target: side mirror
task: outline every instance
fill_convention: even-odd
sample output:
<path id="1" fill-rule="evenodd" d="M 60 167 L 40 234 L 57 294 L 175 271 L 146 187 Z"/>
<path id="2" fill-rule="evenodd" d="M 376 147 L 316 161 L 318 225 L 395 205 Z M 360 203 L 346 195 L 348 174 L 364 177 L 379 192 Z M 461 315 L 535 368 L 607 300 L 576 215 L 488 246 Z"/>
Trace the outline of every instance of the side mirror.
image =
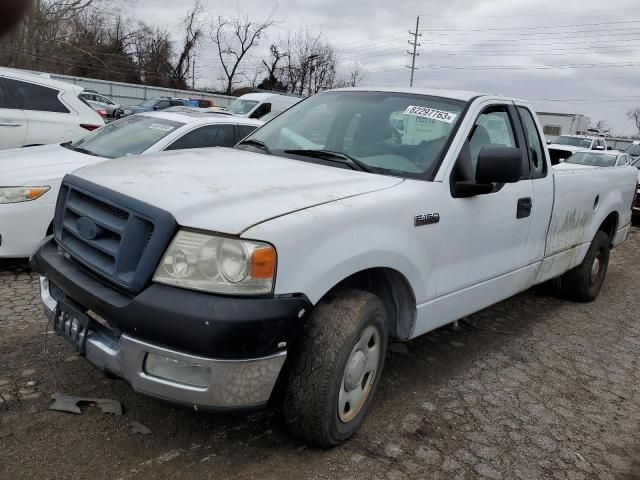
<path id="1" fill-rule="evenodd" d="M 468 197 L 492 193 L 494 189 L 494 184 L 514 183 L 519 181 L 522 175 L 522 151 L 517 148 L 491 145 L 485 146 L 479 152 L 475 175 L 475 181 L 461 181 L 455 182 L 454 191 L 454 197 Z"/>
<path id="2" fill-rule="evenodd" d="M 480 150 L 476 170 L 476 183 L 482 184 L 493 183 L 514 183 L 519 181 L 522 175 L 522 151 L 518 148 L 499 146 L 485 146 Z"/>
<path id="3" fill-rule="evenodd" d="M 551 140 L 547 140 L 546 143 L 548 145 L 552 144 L 552 141 Z"/>
<path id="4" fill-rule="evenodd" d="M 607 150 L 613 150 L 613 147 L 609 146 L 607 146 Z"/>

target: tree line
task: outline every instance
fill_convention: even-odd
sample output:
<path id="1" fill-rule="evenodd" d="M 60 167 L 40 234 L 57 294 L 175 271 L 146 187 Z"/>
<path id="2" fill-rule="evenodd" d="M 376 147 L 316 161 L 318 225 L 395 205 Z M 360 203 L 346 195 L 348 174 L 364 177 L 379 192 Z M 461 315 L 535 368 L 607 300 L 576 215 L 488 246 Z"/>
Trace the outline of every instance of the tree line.
<path id="1" fill-rule="evenodd" d="M 323 34 L 305 26 L 285 34 L 283 38 L 271 43 L 267 57 L 257 61 L 249 56 L 265 40 L 267 32 L 279 23 L 274 12 L 266 19 L 254 20 L 239 9 L 232 15 L 222 15 L 208 11 L 201 0 L 195 0 L 179 23 L 180 39 L 175 39 L 168 30 L 123 16 L 128 0 L 34 0 L 33 10 L 14 30 L 0 39 L 0 65 L 16 68 L 153 86 L 186 89 L 190 87 L 196 58 L 201 58 L 203 49 L 213 48 L 216 54 L 216 74 L 206 75 L 221 93 L 231 94 L 245 87 L 283 91 L 302 95 L 342 86 L 356 86 L 362 79 L 365 71 L 357 63 L 342 65 L 335 47 L 325 40 Z"/>

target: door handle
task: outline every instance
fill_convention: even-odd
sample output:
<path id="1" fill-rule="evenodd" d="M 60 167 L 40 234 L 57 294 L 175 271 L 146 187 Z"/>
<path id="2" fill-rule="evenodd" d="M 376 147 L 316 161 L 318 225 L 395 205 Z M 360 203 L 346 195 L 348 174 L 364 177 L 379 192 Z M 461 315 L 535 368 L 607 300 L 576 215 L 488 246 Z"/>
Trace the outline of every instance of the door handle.
<path id="1" fill-rule="evenodd" d="M 526 197 L 524 198 L 520 198 L 517 203 L 517 218 L 519 219 L 529 217 L 531 214 L 533 204 L 531 197 Z"/>
<path id="2" fill-rule="evenodd" d="M 13 122 L 0 122 L 0 127 L 18 127 L 22 126 L 22 124 Z"/>

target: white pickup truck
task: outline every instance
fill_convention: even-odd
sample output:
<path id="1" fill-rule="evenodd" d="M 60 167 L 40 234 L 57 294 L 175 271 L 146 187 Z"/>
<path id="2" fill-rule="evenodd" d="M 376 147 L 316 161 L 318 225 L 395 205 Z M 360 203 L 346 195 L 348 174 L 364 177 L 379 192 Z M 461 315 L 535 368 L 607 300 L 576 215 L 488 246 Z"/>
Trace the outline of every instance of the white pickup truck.
<path id="1" fill-rule="evenodd" d="M 32 265 L 41 275 L 41 297 L 57 332 L 95 366 L 125 379 L 138 392 L 201 409 L 256 408 L 277 397 L 282 400 L 285 419 L 294 433 L 324 448 L 341 443 L 355 432 L 364 419 L 381 376 L 388 340 L 410 340 L 550 279 L 561 278 L 561 291 L 575 301 L 595 300 L 606 276 L 610 250 L 628 237 L 637 177 L 635 168 L 552 170 L 540 126 L 529 104 L 520 100 L 465 92 L 412 89 L 346 89 L 322 93 L 299 103 L 243 140 L 236 148 L 189 150 L 111 161 L 77 171 L 63 179 L 51 238 L 46 238 L 32 257 Z"/>

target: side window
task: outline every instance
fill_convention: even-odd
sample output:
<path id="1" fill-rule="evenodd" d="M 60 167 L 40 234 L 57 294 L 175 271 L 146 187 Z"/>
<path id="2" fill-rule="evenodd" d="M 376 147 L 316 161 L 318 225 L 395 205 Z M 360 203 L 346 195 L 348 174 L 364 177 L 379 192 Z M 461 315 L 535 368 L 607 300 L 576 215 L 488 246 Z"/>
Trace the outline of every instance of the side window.
<path id="1" fill-rule="evenodd" d="M 182 101 L 178 100 L 172 100 L 169 102 L 170 106 L 182 106 L 186 104 L 187 102 Z"/>
<path id="2" fill-rule="evenodd" d="M 238 133 L 238 141 L 242 140 L 244 138 L 250 134 L 257 129 L 257 126 L 249 125 L 239 125 L 241 124 L 237 125 L 236 126 Z"/>
<path id="3" fill-rule="evenodd" d="M 271 103 L 263 103 L 251 114 L 250 118 L 257 119 L 258 119 L 265 115 L 271 111 Z"/>
<path id="4" fill-rule="evenodd" d="M 14 95 L 6 83 L 5 84 L 6 80 L 0 78 L 0 109 L 20 109 L 19 103 L 17 101 Z"/>
<path id="5" fill-rule="evenodd" d="M 235 145 L 233 125 L 211 125 L 202 127 L 187 133 L 164 150 L 175 150 L 201 148 L 221 146 L 222 147 L 231 147 Z"/>
<path id="6" fill-rule="evenodd" d="M 529 155 L 531 162 L 531 168 L 532 178 L 540 178 L 546 176 L 547 170 L 544 149 L 542 141 L 540 138 L 534 119 L 531 113 L 527 108 L 521 107 L 517 107 L 519 114 L 525 133 Z"/>
<path id="7" fill-rule="evenodd" d="M 5 84 L 11 88 L 16 95 L 24 110 L 63 113 L 70 113 L 68 109 L 61 102 L 58 97 L 59 91 L 56 89 L 30 83 L 11 79 L 4 79 Z"/>
<path id="8" fill-rule="evenodd" d="M 493 107 L 478 116 L 472 132 L 469 138 L 470 155 L 473 178 L 475 178 L 475 172 L 479 154 L 481 150 L 484 146 L 493 145 L 512 147 L 517 147 L 512 124 L 507 111 L 506 107 Z"/>

